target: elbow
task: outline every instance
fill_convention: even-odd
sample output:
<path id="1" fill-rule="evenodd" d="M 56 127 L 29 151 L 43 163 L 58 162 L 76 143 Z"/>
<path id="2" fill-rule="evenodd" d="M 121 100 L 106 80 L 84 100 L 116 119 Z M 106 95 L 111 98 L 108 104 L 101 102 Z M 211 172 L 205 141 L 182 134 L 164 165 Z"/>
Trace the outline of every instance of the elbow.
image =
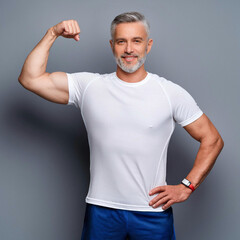
<path id="1" fill-rule="evenodd" d="M 219 154 L 222 150 L 224 146 L 224 142 L 221 136 L 219 135 L 218 135 L 215 140 L 213 145 L 214 145 L 216 149 L 218 149 Z"/>
<path id="2" fill-rule="evenodd" d="M 221 150 L 222 150 L 224 146 L 224 142 L 221 136 L 219 136 L 218 140 L 218 144 L 221 152 Z"/>
<path id="3" fill-rule="evenodd" d="M 18 78 L 18 81 L 24 88 L 28 89 L 29 85 L 29 81 L 27 80 L 25 79 L 27 78 L 25 78 L 20 75 Z"/>
<path id="4" fill-rule="evenodd" d="M 23 84 L 22 85 L 22 80 L 19 76 L 18 81 L 22 86 Z"/>
<path id="5" fill-rule="evenodd" d="M 19 75 L 18 80 L 19 83 L 23 86 L 24 86 L 24 81 L 21 75 Z"/>
<path id="6" fill-rule="evenodd" d="M 220 153 L 222 150 L 224 146 L 224 142 L 222 138 L 219 133 L 214 135 L 208 136 L 202 139 L 201 143 L 207 148 L 211 149 L 215 149 Z"/>

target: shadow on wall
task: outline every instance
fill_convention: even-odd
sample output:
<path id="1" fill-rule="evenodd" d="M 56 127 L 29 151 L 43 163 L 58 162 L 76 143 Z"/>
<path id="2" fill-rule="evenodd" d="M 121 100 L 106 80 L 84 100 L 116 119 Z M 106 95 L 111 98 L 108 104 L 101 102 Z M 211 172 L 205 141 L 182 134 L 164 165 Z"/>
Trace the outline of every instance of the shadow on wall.
<path id="1" fill-rule="evenodd" d="M 18 216 L 20 220 L 16 227 L 22 228 L 27 225 L 33 232 L 42 229 L 53 231 L 56 226 L 71 230 L 71 234 L 75 234 L 80 235 L 85 206 L 85 198 L 87 193 L 89 181 L 89 150 L 87 136 L 79 111 L 73 109 L 75 108 L 50 103 L 31 94 L 25 93 L 25 95 L 18 95 L 8 99 L 6 97 L 7 104 L 1 108 L 1 125 L 5 127 L 2 129 L 0 138 L 2 151 L 1 152 L 1 167 L 0 172 L 1 180 L 1 187 L 3 195 L 1 200 L 2 212 L 3 217 L 9 220 L 12 224 Z M 48 223 L 53 228 L 50 230 Z"/>
<path id="2" fill-rule="evenodd" d="M 1 141 L 4 141 L 2 145 L 6 154 L 7 158 L 16 163 L 19 162 L 28 162 L 34 161 L 44 165 L 45 167 L 51 164 L 57 167 L 64 174 L 64 169 L 68 169 L 69 175 L 71 174 L 71 170 L 75 174 L 79 174 L 80 187 L 86 194 L 89 177 L 89 152 L 88 141 L 86 131 L 80 114 L 72 109 L 72 107 L 46 102 L 40 104 L 34 100 L 39 100 L 37 96 L 31 97 L 26 96 L 21 97 L 18 101 L 14 98 L 3 111 L 2 118 L 5 127 L 1 134 Z M 41 99 L 40 99 L 40 101 L 46 101 Z"/>
<path id="3" fill-rule="evenodd" d="M 49 150 L 54 150 L 55 147 L 62 149 L 69 154 L 78 156 L 87 155 L 89 154 L 87 135 L 81 116 L 71 109 L 73 107 L 57 104 L 47 103 L 46 108 L 41 104 L 21 98 L 21 101 L 15 101 L 8 104 L 8 108 L 3 115 L 4 117 L 5 126 L 10 134 L 23 143 L 23 140 L 28 141 L 30 145 L 34 145 L 34 142 L 42 142 L 46 141 L 52 144 L 48 146 Z"/>

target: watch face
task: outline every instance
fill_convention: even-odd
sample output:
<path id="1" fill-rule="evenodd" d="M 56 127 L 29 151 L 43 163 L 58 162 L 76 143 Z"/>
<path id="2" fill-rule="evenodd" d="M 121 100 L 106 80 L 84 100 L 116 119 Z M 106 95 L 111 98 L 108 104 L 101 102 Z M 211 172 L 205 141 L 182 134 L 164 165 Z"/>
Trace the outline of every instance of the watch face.
<path id="1" fill-rule="evenodd" d="M 189 186 L 191 184 L 190 181 L 186 180 L 188 179 L 183 179 L 182 183 L 187 186 Z"/>

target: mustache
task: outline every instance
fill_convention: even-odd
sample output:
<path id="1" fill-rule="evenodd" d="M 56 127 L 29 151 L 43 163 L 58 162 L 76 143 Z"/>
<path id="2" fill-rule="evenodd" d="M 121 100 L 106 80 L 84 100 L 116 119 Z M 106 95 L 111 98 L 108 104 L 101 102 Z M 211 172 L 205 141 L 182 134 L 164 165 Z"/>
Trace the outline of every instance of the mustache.
<path id="1" fill-rule="evenodd" d="M 128 53 L 124 53 L 126 54 L 122 54 L 121 57 L 125 57 L 129 56 L 138 57 L 138 55 L 136 54 Z"/>

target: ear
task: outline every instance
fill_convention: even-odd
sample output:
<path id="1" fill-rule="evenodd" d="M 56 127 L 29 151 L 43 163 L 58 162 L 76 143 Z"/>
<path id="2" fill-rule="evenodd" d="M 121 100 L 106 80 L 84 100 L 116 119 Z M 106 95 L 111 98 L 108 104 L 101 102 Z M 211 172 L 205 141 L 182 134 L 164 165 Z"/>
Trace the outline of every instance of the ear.
<path id="1" fill-rule="evenodd" d="M 149 39 L 148 41 L 147 48 L 147 55 L 150 51 L 153 43 L 153 39 Z"/>
<path id="2" fill-rule="evenodd" d="M 110 45 L 113 51 L 113 43 L 112 39 L 110 40 L 109 41 Z"/>

